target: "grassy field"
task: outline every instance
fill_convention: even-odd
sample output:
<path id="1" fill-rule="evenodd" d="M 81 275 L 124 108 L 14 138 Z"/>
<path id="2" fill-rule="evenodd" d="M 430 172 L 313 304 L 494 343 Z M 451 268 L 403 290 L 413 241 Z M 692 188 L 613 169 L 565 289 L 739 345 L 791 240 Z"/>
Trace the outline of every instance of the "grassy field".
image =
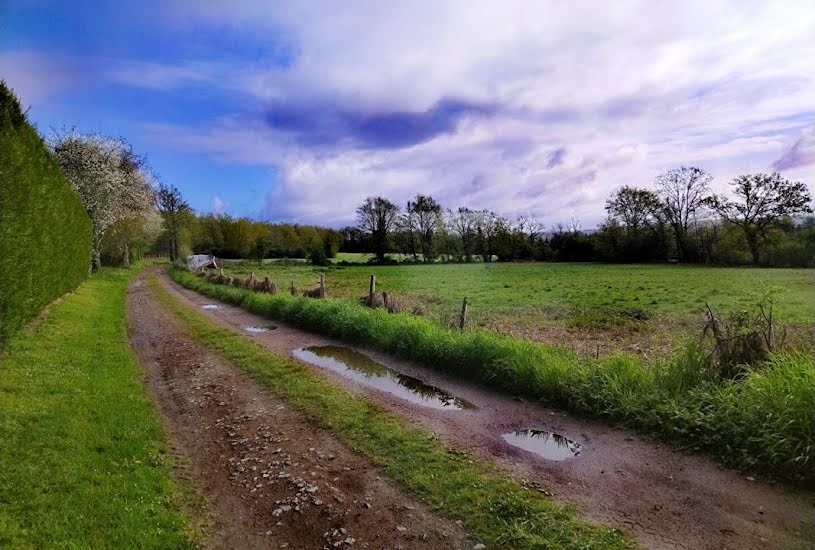
<path id="1" fill-rule="evenodd" d="M 558 504 L 536 491 L 530 491 L 518 483 L 498 474 L 492 466 L 475 461 L 465 453 L 450 451 L 429 434 L 412 427 L 365 399 L 347 392 L 298 362 L 270 352 L 259 345 L 229 330 L 217 326 L 200 313 L 181 304 L 159 285 L 154 277 L 150 286 L 161 302 L 183 322 L 191 335 L 249 373 L 265 385 L 274 394 L 307 413 L 317 422 L 335 432 L 346 444 L 385 470 L 391 478 L 443 515 L 463 521 L 473 539 L 495 546 L 518 549 L 546 548 L 571 549 L 588 549 L 634 548 L 632 540 L 616 529 L 602 528 L 578 519 L 573 508 Z"/>
<path id="2" fill-rule="evenodd" d="M 441 326 L 431 320 L 408 314 L 393 314 L 340 300 L 323 300 L 255 292 L 242 288 L 214 283 L 176 267 L 169 272 L 180 283 L 207 296 L 243 307 L 249 311 L 350 342 L 371 346 L 486 385 L 513 395 L 527 396 L 589 416 L 608 418 L 661 438 L 679 447 L 707 450 L 731 466 L 813 483 L 815 474 L 815 357 L 802 353 L 779 354 L 747 370 L 736 381 L 721 377 L 709 366 L 699 345 L 685 345 L 666 357 L 647 364 L 628 353 L 596 358 L 583 358 L 566 347 L 537 344 L 481 330 L 460 331 Z"/>
<path id="3" fill-rule="evenodd" d="M 231 274 L 243 277 L 254 271 L 257 276 L 269 275 L 281 288 L 287 288 L 292 280 L 300 289 L 316 287 L 320 272 L 325 272 L 329 296 L 353 301 L 367 294 L 370 274 L 376 274 L 378 290 L 385 290 L 425 309 L 428 317 L 445 326 L 455 324 L 463 297 L 469 298 L 471 323 L 497 332 L 531 340 L 565 344 L 591 354 L 598 348 L 608 351 L 631 348 L 667 350 L 678 336 L 694 334 L 700 329 L 705 302 L 724 313 L 753 305 L 765 287 L 777 287 L 776 315 L 780 322 L 793 324 L 811 338 L 815 324 L 815 270 L 795 269 L 722 268 L 691 266 L 535 263 L 523 264 L 450 264 L 383 266 L 337 266 L 329 267 L 233 264 L 226 269 Z"/>
<path id="4" fill-rule="evenodd" d="M 0 548 L 180 548 L 195 547 L 180 509 L 186 498 L 171 481 L 166 461 L 164 433 L 139 380 L 141 373 L 132 356 L 125 330 L 125 289 L 135 271 L 104 270 L 53 307 L 43 324 L 10 340 L 6 354 L 0 357 Z"/>

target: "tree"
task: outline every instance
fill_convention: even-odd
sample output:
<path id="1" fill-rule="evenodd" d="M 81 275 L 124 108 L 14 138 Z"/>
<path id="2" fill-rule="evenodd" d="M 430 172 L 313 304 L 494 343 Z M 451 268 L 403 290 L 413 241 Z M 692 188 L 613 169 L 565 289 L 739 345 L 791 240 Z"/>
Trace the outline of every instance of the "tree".
<path id="1" fill-rule="evenodd" d="M 318 249 L 324 252 L 324 248 L 325 246 L 322 237 L 315 227 L 302 225 L 297 227 L 297 231 L 300 247 L 303 251 L 304 257 L 310 257 L 312 252 Z"/>
<path id="2" fill-rule="evenodd" d="M 343 238 L 342 234 L 340 232 L 333 229 L 321 228 L 318 231 L 322 238 L 324 251 L 327 258 L 335 258 L 342 244 Z"/>
<path id="3" fill-rule="evenodd" d="M 430 196 L 418 194 L 413 201 L 408 201 L 406 211 L 412 218 L 411 228 L 415 222 L 415 227 L 424 262 L 433 261 L 435 254 L 435 250 L 434 243 L 436 231 L 443 222 L 441 215 L 442 209 L 440 205 Z"/>
<path id="4" fill-rule="evenodd" d="M 339 233 L 341 236 L 341 244 L 339 250 L 345 252 L 358 253 L 364 252 L 364 234 L 358 227 L 347 226 L 340 229 Z"/>
<path id="5" fill-rule="evenodd" d="M 495 242 L 495 238 L 499 228 L 503 225 L 505 220 L 493 212 L 485 210 L 475 212 L 476 222 L 477 248 L 484 262 L 488 262 L 492 261 L 493 250 Z"/>
<path id="6" fill-rule="evenodd" d="M 183 198 L 180 191 L 174 186 L 162 184 L 159 187 L 156 194 L 156 204 L 165 221 L 169 237 L 170 245 L 170 260 L 175 261 L 179 255 L 179 239 L 181 214 L 190 209 L 189 205 Z"/>
<path id="7" fill-rule="evenodd" d="M 140 259 L 143 255 L 144 251 L 150 248 L 160 237 L 164 229 L 164 222 L 158 211 L 151 209 L 142 212 L 138 212 L 124 217 L 111 226 L 106 232 L 102 242 L 101 257 L 107 265 L 118 265 L 129 268 L 131 258 Z"/>
<path id="8" fill-rule="evenodd" d="M 418 227 L 417 214 L 413 211 L 409 209 L 397 218 L 396 224 L 398 233 L 396 237 L 397 247 L 400 252 L 412 255 L 414 262 L 418 262 L 419 246 Z"/>
<path id="9" fill-rule="evenodd" d="M 656 180 L 657 194 L 661 200 L 661 209 L 667 222 L 673 231 L 678 257 L 681 261 L 689 258 L 688 232 L 691 226 L 695 221 L 698 210 L 706 204 L 707 195 L 712 176 L 702 169 L 694 167 L 682 167 L 667 172 L 658 176 Z"/>
<path id="10" fill-rule="evenodd" d="M 531 215 L 521 215 L 517 217 L 513 226 L 514 254 L 515 259 L 529 260 L 540 256 L 540 244 L 543 240 L 545 228 L 544 224 L 538 219 Z"/>
<path id="11" fill-rule="evenodd" d="M 812 200 L 806 185 L 801 182 L 792 182 L 783 178 L 779 173 L 765 174 L 738 175 L 731 183 L 735 197 L 733 200 L 714 195 L 708 198 L 707 203 L 714 210 L 727 222 L 739 228 L 743 232 L 754 264 L 759 263 L 760 249 L 760 240 L 764 238 L 768 230 L 784 218 L 813 212 L 809 204 Z"/>
<path id="12" fill-rule="evenodd" d="M 358 227 L 364 232 L 370 234 L 377 262 L 383 262 L 387 251 L 389 235 L 393 228 L 399 213 L 399 207 L 382 197 L 368 197 L 361 206 L 357 208 L 357 219 Z"/>
<path id="13" fill-rule="evenodd" d="M 459 240 L 461 247 L 461 254 L 466 262 L 470 262 L 476 249 L 477 230 L 478 220 L 478 213 L 464 207 L 460 207 L 457 211 L 448 211 L 448 219 L 447 224 L 451 231 Z"/>
<path id="14" fill-rule="evenodd" d="M 624 186 L 616 190 L 608 199 L 605 207 L 610 218 L 620 221 L 628 230 L 636 231 L 645 225 L 650 225 L 659 212 L 661 204 L 658 196 L 653 191 L 628 186 Z"/>
<path id="15" fill-rule="evenodd" d="M 152 179 L 146 165 L 146 158 L 136 154 L 124 140 L 105 137 L 98 134 L 77 134 L 71 131 L 54 137 L 51 142 L 51 149 L 71 185 L 78 193 L 91 220 L 93 232 L 91 269 L 96 272 L 101 266 L 101 252 L 103 237 L 111 226 L 130 215 L 148 210 L 152 205 L 154 198 Z"/>
<path id="16" fill-rule="evenodd" d="M 662 204 L 659 197 L 652 191 L 628 186 L 624 186 L 614 191 L 605 203 L 609 219 L 600 228 L 598 234 L 598 246 L 605 261 L 619 261 L 638 262 L 666 258 L 666 230 Z"/>

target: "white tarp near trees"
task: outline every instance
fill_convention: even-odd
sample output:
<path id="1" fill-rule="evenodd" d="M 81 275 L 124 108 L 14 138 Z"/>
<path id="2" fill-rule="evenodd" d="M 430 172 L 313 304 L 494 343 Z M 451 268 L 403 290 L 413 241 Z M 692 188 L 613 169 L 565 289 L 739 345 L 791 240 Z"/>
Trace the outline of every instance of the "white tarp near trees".
<path id="1" fill-rule="evenodd" d="M 187 268 L 191 270 L 201 269 L 207 267 L 211 266 L 216 268 L 218 267 L 214 256 L 210 255 L 199 254 L 197 255 L 192 255 L 187 257 Z"/>

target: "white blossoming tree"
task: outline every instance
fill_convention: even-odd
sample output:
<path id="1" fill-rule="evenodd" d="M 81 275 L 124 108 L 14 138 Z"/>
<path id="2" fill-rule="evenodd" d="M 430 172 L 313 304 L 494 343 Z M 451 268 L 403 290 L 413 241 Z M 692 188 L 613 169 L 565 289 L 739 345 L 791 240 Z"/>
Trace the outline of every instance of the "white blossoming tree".
<path id="1" fill-rule="evenodd" d="M 78 193 L 92 222 L 93 232 L 92 270 L 97 271 L 101 266 L 101 246 L 105 234 L 113 225 L 131 215 L 149 210 L 155 202 L 151 176 L 147 168 L 144 157 L 137 155 L 124 140 L 110 138 L 96 134 L 80 134 L 69 132 L 57 136 L 52 140 L 51 147 L 69 182 Z"/>

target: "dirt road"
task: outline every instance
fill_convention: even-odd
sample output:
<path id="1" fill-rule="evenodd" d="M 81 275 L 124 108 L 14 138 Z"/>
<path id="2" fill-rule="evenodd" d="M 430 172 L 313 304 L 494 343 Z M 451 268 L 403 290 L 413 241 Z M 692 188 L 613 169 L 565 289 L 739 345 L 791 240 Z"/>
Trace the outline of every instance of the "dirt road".
<path id="1" fill-rule="evenodd" d="M 344 446 L 332 434 L 313 425 L 306 417 L 270 396 L 258 384 L 185 335 L 175 319 L 154 301 L 142 272 L 128 291 L 128 323 L 131 342 L 145 369 L 145 380 L 169 431 L 171 443 L 185 469 L 182 475 L 192 479 L 207 499 L 209 523 L 204 529 L 212 547 L 235 549 L 280 548 L 424 548 L 431 549 L 470 548 L 475 544 L 457 524 L 434 516 L 425 507 L 392 485 L 367 461 Z"/>
<path id="2" fill-rule="evenodd" d="M 657 443 L 641 439 L 630 432 L 583 419 L 533 403 L 522 402 L 370 350 L 358 349 L 373 359 L 404 374 L 421 379 L 477 406 L 477 409 L 441 410 L 410 402 L 382 390 L 366 386 L 330 370 L 312 367 L 348 390 L 368 396 L 421 427 L 436 432 L 446 444 L 470 451 L 482 458 L 497 462 L 515 477 L 525 479 L 554 494 L 556 498 L 577 504 L 585 518 L 626 529 L 648 548 L 718 549 L 723 548 L 815 548 L 815 497 L 811 493 L 778 487 L 723 469 L 707 457 L 684 454 Z M 308 346 L 344 345 L 334 340 L 275 323 L 278 329 L 260 333 L 247 332 L 248 326 L 268 324 L 267 320 L 223 303 L 206 312 L 213 321 L 251 338 L 277 352 L 289 354 Z M 580 456 L 556 463 L 507 444 L 501 434 L 528 428 L 541 429 L 562 434 L 581 445 Z M 161 273 L 161 283 L 189 306 L 200 309 L 213 301 L 177 285 Z"/>

